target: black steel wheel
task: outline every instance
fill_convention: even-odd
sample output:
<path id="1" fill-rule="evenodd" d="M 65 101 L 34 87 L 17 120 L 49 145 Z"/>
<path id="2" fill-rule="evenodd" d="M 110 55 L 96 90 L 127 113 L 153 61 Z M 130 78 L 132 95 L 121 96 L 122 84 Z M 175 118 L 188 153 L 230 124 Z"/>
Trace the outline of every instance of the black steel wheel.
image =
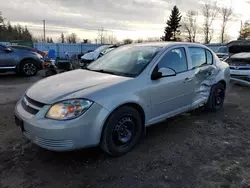
<path id="1" fill-rule="evenodd" d="M 225 97 L 225 87 L 222 83 L 218 83 L 213 86 L 212 86 L 209 98 L 207 104 L 206 103 L 205 108 L 206 110 L 215 112 L 220 110 L 223 106 Z"/>
<path id="2" fill-rule="evenodd" d="M 220 109 L 222 106 L 224 102 L 225 92 L 223 88 L 217 88 L 215 91 L 214 96 L 213 103 L 214 101 L 214 106 L 216 109 Z"/>
<path id="3" fill-rule="evenodd" d="M 138 111 L 135 109 L 129 106 L 123 106 L 114 111 L 110 116 L 104 126 L 103 131 L 101 142 L 101 146 L 103 150 L 113 156 L 121 156 L 125 154 L 131 150 L 136 144 L 138 142 L 142 132 L 142 120 L 140 115 Z"/>

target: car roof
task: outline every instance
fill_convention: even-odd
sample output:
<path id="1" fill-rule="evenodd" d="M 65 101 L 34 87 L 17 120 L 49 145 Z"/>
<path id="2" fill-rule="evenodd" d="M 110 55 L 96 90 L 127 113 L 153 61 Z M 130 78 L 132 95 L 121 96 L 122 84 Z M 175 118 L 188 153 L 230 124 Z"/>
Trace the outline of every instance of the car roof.
<path id="1" fill-rule="evenodd" d="M 11 47 L 16 48 L 14 47 L 27 49 L 33 50 L 33 48 L 27 46 L 21 45 L 8 45 Z"/>
<path id="2" fill-rule="evenodd" d="M 145 43 L 137 43 L 129 44 L 127 45 L 138 46 L 150 46 L 161 47 L 165 48 L 166 47 L 170 47 L 180 45 L 185 45 L 190 46 L 190 45 L 195 47 L 199 47 L 209 49 L 207 46 L 200 44 L 196 43 L 184 42 L 147 42 Z"/>

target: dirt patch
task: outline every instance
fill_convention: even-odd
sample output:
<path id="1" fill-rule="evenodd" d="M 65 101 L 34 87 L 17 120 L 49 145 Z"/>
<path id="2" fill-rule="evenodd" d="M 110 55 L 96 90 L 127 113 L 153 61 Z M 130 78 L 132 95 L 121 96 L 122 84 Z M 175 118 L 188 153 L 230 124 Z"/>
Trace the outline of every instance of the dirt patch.
<path id="1" fill-rule="evenodd" d="M 13 111 L 14 105 L 23 89 L 39 78 L 18 78 L 17 85 L 15 79 L 6 79 L 4 82 L 0 80 L 0 94 L 8 95 L 9 100 L 0 99 L 0 112 L 1 116 L 0 123 L 0 187 L 9 188 L 18 188 L 23 187 L 27 188 L 82 187 L 106 187 L 110 188 L 125 187 L 135 188 L 142 187 L 175 187 L 200 187 L 204 188 L 209 187 L 230 187 L 234 188 L 246 187 L 250 187 L 250 128 L 249 124 L 250 120 L 249 111 L 250 109 L 249 88 L 238 86 L 232 86 L 223 109 L 218 113 L 204 113 L 199 110 L 176 117 L 147 129 L 147 134 L 142 139 L 135 149 L 123 157 L 117 158 L 112 158 L 104 154 L 97 148 L 87 149 L 75 152 L 61 153 L 57 153 L 44 150 L 30 143 L 22 137 L 18 128 L 14 125 L 13 116 Z"/>

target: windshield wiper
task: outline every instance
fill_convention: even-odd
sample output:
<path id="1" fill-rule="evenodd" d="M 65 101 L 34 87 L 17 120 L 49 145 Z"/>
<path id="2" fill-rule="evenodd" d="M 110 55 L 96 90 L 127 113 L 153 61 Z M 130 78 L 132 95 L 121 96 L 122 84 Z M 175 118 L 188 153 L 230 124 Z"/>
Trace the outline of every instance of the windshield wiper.
<path id="1" fill-rule="evenodd" d="M 97 72 L 110 74 L 115 75 L 121 75 L 115 72 L 101 69 L 97 70 L 93 69 L 90 71 L 93 71 Z"/>

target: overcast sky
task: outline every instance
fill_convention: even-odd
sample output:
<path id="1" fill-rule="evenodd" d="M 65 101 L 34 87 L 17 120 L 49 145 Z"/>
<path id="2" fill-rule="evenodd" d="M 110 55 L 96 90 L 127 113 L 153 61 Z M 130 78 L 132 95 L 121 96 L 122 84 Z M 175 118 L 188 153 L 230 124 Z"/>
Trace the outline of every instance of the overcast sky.
<path id="1" fill-rule="evenodd" d="M 177 5 L 183 15 L 189 10 L 200 10 L 201 4 L 204 2 L 196 0 L 7 0 L 0 0 L 1 8 L 0 8 L 5 18 L 13 23 L 19 23 L 22 25 L 27 25 L 34 35 L 42 35 L 42 20 L 46 19 L 46 24 L 47 36 L 53 37 L 54 40 L 60 37 L 60 33 L 64 31 L 65 35 L 74 32 L 81 38 L 87 38 L 92 40 L 97 38 L 97 30 L 103 27 L 103 28 L 116 36 L 118 40 L 122 40 L 126 38 L 138 39 L 139 38 L 158 37 L 162 36 L 165 23 L 173 6 Z M 236 18 L 228 24 L 227 30 L 232 39 L 235 39 L 238 35 L 241 19 L 243 22 L 250 18 L 250 0 L 219 0 L 220 4 L 229 6 L 233 6 Z M 220 23 L 218 19 L 215 23 L 214 28 L 218 34 Z M 199 17 L 200 26 L 202 23 L 202 17 Z M 215 41 L 219 38 L 215 35 L 214 39 Z"/>

